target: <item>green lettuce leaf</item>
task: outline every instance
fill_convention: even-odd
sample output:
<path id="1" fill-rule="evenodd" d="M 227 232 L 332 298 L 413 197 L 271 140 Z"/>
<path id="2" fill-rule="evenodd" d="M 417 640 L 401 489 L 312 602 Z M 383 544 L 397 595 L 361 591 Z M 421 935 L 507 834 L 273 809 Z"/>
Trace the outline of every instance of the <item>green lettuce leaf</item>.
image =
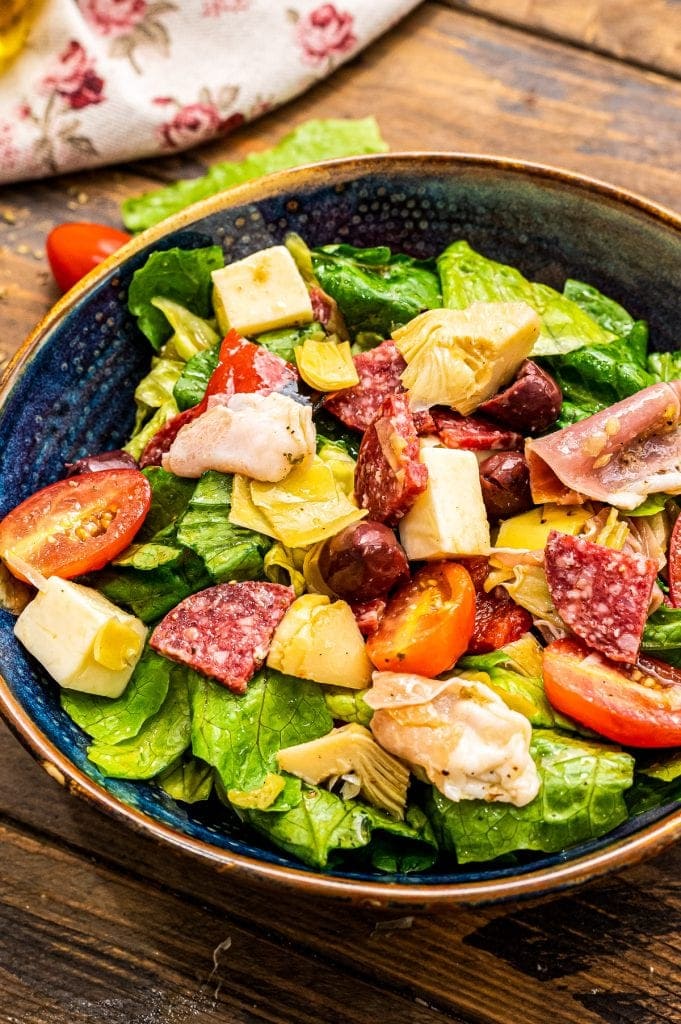
<path id="1" fill-rule="evenodd" d="M 324 868 L 337 861 L 339 852 L 363 849 L 374 839 L 381 838 L 371 851 L 376 869 L 390 872 L 428 869 L 434 861 L 437 853 L 434 835 L 423 815 L 416 812 L 411 821 L 397 822 L 374 808 L 351 801 L 344 801 L 335 794 L 324 789 L 304 785 L 300 802 L 294 808 L 282 813 L 263 812 L 251 810 L 244 812 L 244 819 L 277 846 L 311 866 Z"/>
<path id="2" fill-rule="evenodd" d="M 161 312 L 168 322 L 173 332 L 163 350 L 165 355 L 178 357 L 181 361 L 185 361 L 220 342 L 220 336 L 211 322 L 193 313 L 182 305 L 169 298 L 156 296 L 150 300 L 153 307 Z"/>
<path id="3" fill-rule="evenodd" d="M 295 365 L 295 347 L 303 344 L 306 338 L 321 340 L 326 336 L 323 327 L 318 322 L 312 322 L 304 327 L 298 328 L 284 328 L 263 333 L 257 336 L 254 340 L 272 353 Z"/>
<path id="4" fill-rule="evenodd" d="M 537 765 L 541 781 L 541 792 L 530 804 L 519 808 L 509 804 L 474 801 L 451 802 L 438 791 L 432 788 L 428 804 L 429 815 L 442 848 L 456 854 L 459 863 L 488 860 L 518 850 L 557 851 L 605 834 L 627 819 L 628 813 L 623 794 L 632 785 L 634 760 L 630 755 L 616 748 L 546 730 L 536 730 L 533 735 L 531 753 Z"/>
<path id="5" fill-rule="evenodd" d="M 187 678 L 187 669 L 178 665 L 172 665 L 170 673 L 170 682 L 166 697 L 156 714 L 146 720 L 136 735 L 117 743 L 97 741 L 88 748 L 88 757 L 106 776 L 141 780 L 149 779 L 166 769 L 182 755 L 189 745 L 191 738 L 191 727 Z"/>
<path id="6" fill-rule="evenodd" d="M 210 585 L 212 581 L 205 568 L 203 561 L 191 551 L 183 550 L 177 561 L 171 565 L 161 565 L 157 568 L 146 570 L 122 567 L 110 567 L 92 575 L 88 582 L 116 604 L 129 609 L 146 624 L 155 623 L 186 597 Z"/>
<path id="7" fill-rule="evenodd" d="M 177 381 L 182 373 L 184 365 L 183 361 L 160 357 L 152 359 L 150 372 L 141 380 L 136 389 L 134 397 L 139 406 L 143 406 L 146 410 L 159 408 L 173 398 L 173 392 Z"/>
<path id="8" fill-rule="evenodd" d="M 664 510 L 669 503 L 675 500 L 673 496 L 662 493 L 650 494 L 636 509 L 626 511 L 626 516 L 635 518 L 640 517 L 649 517 L 655 515 Z"/>
<path id="9" fill-rule="evenodd" d="M 214 773 L 212 768 L 193 756 L 185 754 L 180 762 L 169 767 L 156 778 L 156 782 L 163 791 L 173 799 L 191 804 L 209 799 L 213 790 Z"/>
<path id="10" fill-rule="evenodd" d="M 145 541 L 169 539 L 174 537 L 175 525 L 185 511 L 196 486 L 195 480 L 180 478 L 160 467 L 153 466 L 146 468 L 142 471 L 150 483 L 152 494 L 151 506 L 143 525 L 136 537 L 136 541 Z"/>
<path id="11" fill-rule="evenodd" d="M 457 669 L 487 672 L 489 677 L 490 685 L 508 705 L 526 716 L 533 726 L 551 728 L 559 724 L 564 727 L 564 720 L 551 706 L 546 696 L 541 676 L 527 675 L 510 668 L 502 650 L 480 655 L 469 655 L 459 661 Z"/>
<path id="12" fill-rule="evenodd" d="M 329 732 L 334 725 L 325 703 L 321 687 L 315 683 L 283 675 L 266 667 L 253 677 L 245 694 L 237 696 L 215 682 L 195 673 L 190 674 L 190 693 L 192 716 L 192 749 L 194 754 L 216 769 L 225 790 L 250 791 L 261 786 L 267 774 L 278 770 L 276 753 L 283 748 L 317 738 Z"/>
<path id="13" fill-rule="evenodd" d="M 634 394 L 653 383 L 654 379 L 646 370 L 648 330 L 644 321 L 637 321 L 627 335 L 604 344 L 594 344 L 570 351 L 564 354 L 544 357 L 541 361 L 550 371 L 561 388 L 566 405 L 556 426 L 561 427 L 591 415 Z"/>
<path id="14" fill-rule="evenodd" d="M 135 458 L 139 459 L 147 445 L 159 430 L 171 419 L 177 415 L 179 411 L 173 398 L 159 407 L 149 421 L 144 424 L 144 416 L 138 416 L 132 437 L 122 448 Z"/>
<path id="15" fill-rule="evenodd" d="M 172 214 L 199 200 L 274 171 L 323 160 L 386 151 L 388 147 L 382 139 L 375 118 L 356 120 L 331 119 L 325 120 L 311 120 L 300 125 L 270 149 L 256 152 L 237 162 L 223 162 L 215 165 L 202 177 L 179 181 L 163 188 L 125 200 L 122 206 L 123 221 L 129 230 L 137 232 L 152 226 Z"/>
<path id="16" fill-rule="evenodd" d="M 530 282 L 515 268 L 486 258 L 472 249 L 463 239 L 452 244 L 438 257 L 437 266 L 440 274 L 444 307 L 463 309 L 475 301 L 489 302 L 498 301 L 525 301 L 536 311 L 542 322 L 542 330 L 533 350 L 533 355 L 553 355 L 568 352 L 586 345 L 601 344 L 612 340 L 613 334 L 595 320 L 577 304 L 546 285 Z"/>
<path id="17" fill-rule="evenodd" d="M 355 460 L 357 457 L 362 438 L 361 434 L 344 426 L 340 421 L 322 409 L 320 412 L 316 413 L 314 418 L 317 431 L 316 438 L 316 444 L 318 453 L 326 444 L 334 444 L 339 446 Z"/>
<path id="18" fill-rule="evenodd" d="M 99 743 L 114 744 L 137 736 L 145 722 L 158 712 L 167 695 L 170 681 L 171 662 L 147 648 L 139 661 L 123 694 L 114 699 L 63 689 L 61 693 L 61 706 L 75 723 Z"/>
<path id="19" fill-rule="evenodd" d="M 681 379 L 681 351 L 678 350 L 673 352 L 659 353 L 651 353 L 648 357 L 648 372 L 653 376 L 656 381 L 661 381 L 665 382 L 673 380 Z"/>
<path id="20" fill-rule="evenodd" d="M 643 634 L 641 647 L 643 651 L 676 665 L 681 665 L 681 609 L 663 605 L 647 619 Z"/>
<path id="21" fill-rule="evenodd" d="M 273 543 L 272 539 L 249 529 L 229 523 L 233 477 L 210 470 L 201 477 L 191 498 L 187 510 L 178 524 L 177 538 L 180 543 L 196 553 L 203 561 L 212 579 L 215 583 L 264 578 L 263 558 Z"/>
<path id="22" fill-rule="evenodd" d="M 138 326 L 156 350 L 173 335 L 173 329 L 164 313 L 151 303 L 157 297 L 174 300 L 200 317 L 210 317 L 213 312 L 211 299 L 212 293 L 211 272 L 222 267 L 225 263 L 221 246 L 210 247 L 187 250 L 176 248 L 152 253 L 144 265 L 134 273 L 128 292 L 128 309 L 137 319 Z"/>
<path id="23" fill-rule="evenodd" d="M 565 283 L 563 290 L 563 295 L 578 305 L 605 329 L 617 337 L 629 333 L 634 323 L 633 317 L 620 305 L 612 299 L 608 298 L 591 285 L 574 279 L 568 279 Z"/>
<path id="24" fill-rule="evenodd" d="M 363 699 L 364 694 L 369 690 L 357 690 L 333 686 L 324 686 L 324 696 L 327 707 L 333 719 L 349 723 L 356 723 L 368 727 L 374 712 Z"/>
<path id="25" fill-rule="evenodd" d="M 133 544 L 111 562 L 112 565 L 134 568 L 143 571 L 149 571 L 164 566 L 169 566 L 178 563 L 182 556 L 182 548 L 150 542 L 139 544 Z"/>
<path id="26" fill-rule="evenodd" d="M 219 362 L 220 343 L 216 345 L 199 352 L 188 360 L 179 376 L 174 388 L 173 395 L 178 407 L 181 411 L 192 407 L 200 403 L 204 396 L 209 381 Z"/>
<path id="27" fill-rule="evenodd" d="M 420 261 L 401 254 L 392 254 L 390 249 L 382 246 L 366 249 L 359 249 L 346 244 L 324 246 L 312 252 L 314 269 L 323 289 L 337 301 L 351 334 L 369 331 L 388 337 L 394 327 L 405 323 L 424 310 L 441 305 L 440 285 L 432 261 Z"/>

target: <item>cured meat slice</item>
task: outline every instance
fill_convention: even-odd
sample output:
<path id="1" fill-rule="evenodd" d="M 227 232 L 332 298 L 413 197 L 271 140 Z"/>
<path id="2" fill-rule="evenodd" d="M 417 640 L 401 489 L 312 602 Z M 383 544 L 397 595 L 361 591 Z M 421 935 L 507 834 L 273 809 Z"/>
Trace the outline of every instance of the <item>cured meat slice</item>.
<path id="1" fill-rule="evenodd" d="M 249 393 L 278 391 L 298 381 L 297 369 L 273 352 L 244 338 L 236 330 L 230 330 L 221 344 L 218 364 L 209 381 L 203 403 L 212 396 L 221 395 L 229 397 L 237 393 Z"/>
<path id="2" fill-rule="evenodd" d="M 656 562 L 638 553 L 614 550 L 581 538 L 551 531 L 545 550 L 545 568 L 549 590 L 556 609 L 567 626 L 589 646 L 617 662 L 634 663 L 637 658 L 657 571 Z"/>
<path id="3" fill-rule="evenodd" d="M 554 425 L 560 414 L 562 406 L 562 392 L 553 377 L 531 360 L 526 360 L 521 366 L 515 379 L 508 387 L 480 405 L 477 411 L 523 434 L 532 436 L 542 433 Z"/>
<path id="4" fill-rule="evenodd" d="M 365 637 L 370 637 L 377 631 L 382 617 L 387 606 L 387 601 L 382 598 L 373 598 L 373 599 L 361 602 L 355 602 L 351 604 L 352 611 L 361 634 Z"/>
<path id="5" fill-rule="evenodd" d="M 540 439 L 526 441 L 526 457 L 529 464 L 532 493 L 535 503 L 554 502 L 573 505 L 589 498 L 632 510 L 651 493 L 681 493 L 681 380 L 655 384 L 624 400 L 590 417 Z"/>
<path id="6" fill-rule="evenodd" d="M 406 394 L 396 394 L 385 400 L 378 415 L 365 432 L 359 451 L 355 473 L 355 496 L 360 507 L 368 509 L 371 519 L 393 525 L 406 514 L 419 494 L 426 489 L 428 477 L 427 467 L 420 461 L 418 437 Z"/>
<path id="7" fill-rule="evenodd" d="M 204 405 L 200 404 L 184 411 L 167 421 L 151 439 L 143 450 L 139 460 L 139 468 L 143 469 L 149 466 L 161 466 L 163 455 L 169 451 L 179 432 L 185 425 L 198 417 L 204 409 Z"/>
<path id="8" fill-rule="evenodd" d="M 521 450 L 524 442 L 521 435 L 511 430 L 500 427 L 481 417 L 473 416 L 463 416 L 451 410 L 433 409 L 431 415 L 435 426 L 435 430 L 441 441 L 448 448 L 478 451 L 495 450 Z"/>
<path id="9" fill-rule="evenodd" d="M 344 389 L 327 396 L 324 402 L 325 407 L 348 427 L 364 432 L 376 417 L 386 399 L 392 395 L 403 393 L 404 388 L 400 380 L 400 375 L 406 367 L 406 363 L 391 339 L 366 352 L 355 356 L 353 360 L 359 377 L 359 383 L 350 388 Z"/>
<path id="10" fill-rule="evenodd" d="M 476 593 L 476 610 L 473 631 L 468 647 L 467 654 L 481 654 L 491 652 L 517 640 L 532 628 L 533 620 L 530 613 L 515 603 L 507 592 L 501 587 L 497 587 L 489 593 L 485 592 L 484 586 L 489 570 L 488 559 L 480 557 L 459 560 L 469 573 L 473 581 Z"/>
<path id="11" fill-rule="evenodd" d="M 294 598 L 293 590 L 280 584 L 253 581 L 221 584 L 196 593 L 185 599 L 158 624 L 149 642 L 152 648 L 169 659 L 180 662 L 222 683 L 235 693 L 244 693 L 249 680 L 264 662 L 275 630 Z"/>

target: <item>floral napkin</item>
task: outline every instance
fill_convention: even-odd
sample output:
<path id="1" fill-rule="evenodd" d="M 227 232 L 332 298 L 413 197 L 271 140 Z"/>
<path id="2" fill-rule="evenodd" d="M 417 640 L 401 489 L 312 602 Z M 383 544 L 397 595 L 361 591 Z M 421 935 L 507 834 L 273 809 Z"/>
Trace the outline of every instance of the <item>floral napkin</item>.
<path id="1" fill-rule="evenodd" d="M 342 0 L 337 4 L 306 0 L 46 0 L 22 53 L 0 77 L 0 184 L 184 149 L 228 132 L 289 99 L 333 71 L 418 4 L 419 0 Z"/>

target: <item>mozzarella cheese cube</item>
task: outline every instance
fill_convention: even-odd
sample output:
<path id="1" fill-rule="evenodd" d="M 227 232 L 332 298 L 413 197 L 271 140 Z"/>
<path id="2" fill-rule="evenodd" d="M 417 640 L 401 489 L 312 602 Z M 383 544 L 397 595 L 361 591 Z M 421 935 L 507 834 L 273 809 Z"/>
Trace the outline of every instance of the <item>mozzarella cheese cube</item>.
<path id="1" fill-rule="evenodd" d="M 53 576 L 47 580 L 45 586 L 26 607 L 15 623 L 14 634 L 61 687 L 112 698 L 120 696 L 127 684 L 143 649 L 147 631 L 142 622 L 134 616 L 126 613 L 93 589 Z"/>
<path id="2" fill-rule="evenodd" d="M 284 246 L 273 246 L 212 272 L 213 287 L 213 302 L 220 329 L 226 334 L 231 327 L 246 336 L 274 329 L 310 323 L 313 319 L 311 300 L 305 283 L 288 249 Z"/>
<path id="3" fill-rule="evenodd" d="M 399 529 L 401 542 L 410 560 L 432 560 L 490 554 L 490 529 L 482 496 L 477 459 L 471 451 L 426 446 L 421 448 L 421 458 L 427 467 L 429 476 L 426 490 L 418 496 L 412 507 L 400 522 Z"/>

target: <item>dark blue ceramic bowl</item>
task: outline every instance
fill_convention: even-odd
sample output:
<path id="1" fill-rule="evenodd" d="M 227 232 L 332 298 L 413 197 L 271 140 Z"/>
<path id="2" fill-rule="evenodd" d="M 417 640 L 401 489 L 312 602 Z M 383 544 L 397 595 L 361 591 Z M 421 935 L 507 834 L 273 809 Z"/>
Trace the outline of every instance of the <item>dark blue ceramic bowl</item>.
<path id="1" fill-rule="evenodd" d="M 384 244 L 419 257 L 433 255 L 460 237 L 487 255 L 518 266 L 528 276 L 560 287 L 567 275 L 589 281 L 650 323 L 654 347 L 674 348 L 679 324 L 678 283 L 681 278 L 681 219 L 641 199 L 602 184 L 548 168 L 488 158 L 442 154 L 413 154 L 355 159 L 284 172 L 202 202 L 129 243 L 64 297 L 32 334 L 9 367 L 0 392 L 0 517 L 33 491 L 62 476 L 64 461 L 122 444 L 133 423 L 133 387 L 149 366 L 150 351 L 125 309 L 126 290 L 132 274 L 153 250 L 220 243 L 230 261 L 282 240 L 288 231 L 297 231 L 312 245 L 342 241 L 364 246 Z M 398 903 L 481 902 L 542 893 L 578 883 L 657 851 L 681 833 L 681 810 L 674 804 L 635 818 L 610 835 L 558 854 L 529 859 L 521 866 L 464 868 L 442 866 L 427 875 L 398 877 L 345 872 L 319 873 L 267 847 L 256 834 L 212 823 L 178 805 L 150 785 L 104 779 L 86 757 L 86 737 L 60 709 L 55 686 L 36 671 L 13 636 L 13 617 L 0 611 L 0 709 L 12 728 L 54 778 L 137 829 L 226 869 L 378 906 Z"/>

